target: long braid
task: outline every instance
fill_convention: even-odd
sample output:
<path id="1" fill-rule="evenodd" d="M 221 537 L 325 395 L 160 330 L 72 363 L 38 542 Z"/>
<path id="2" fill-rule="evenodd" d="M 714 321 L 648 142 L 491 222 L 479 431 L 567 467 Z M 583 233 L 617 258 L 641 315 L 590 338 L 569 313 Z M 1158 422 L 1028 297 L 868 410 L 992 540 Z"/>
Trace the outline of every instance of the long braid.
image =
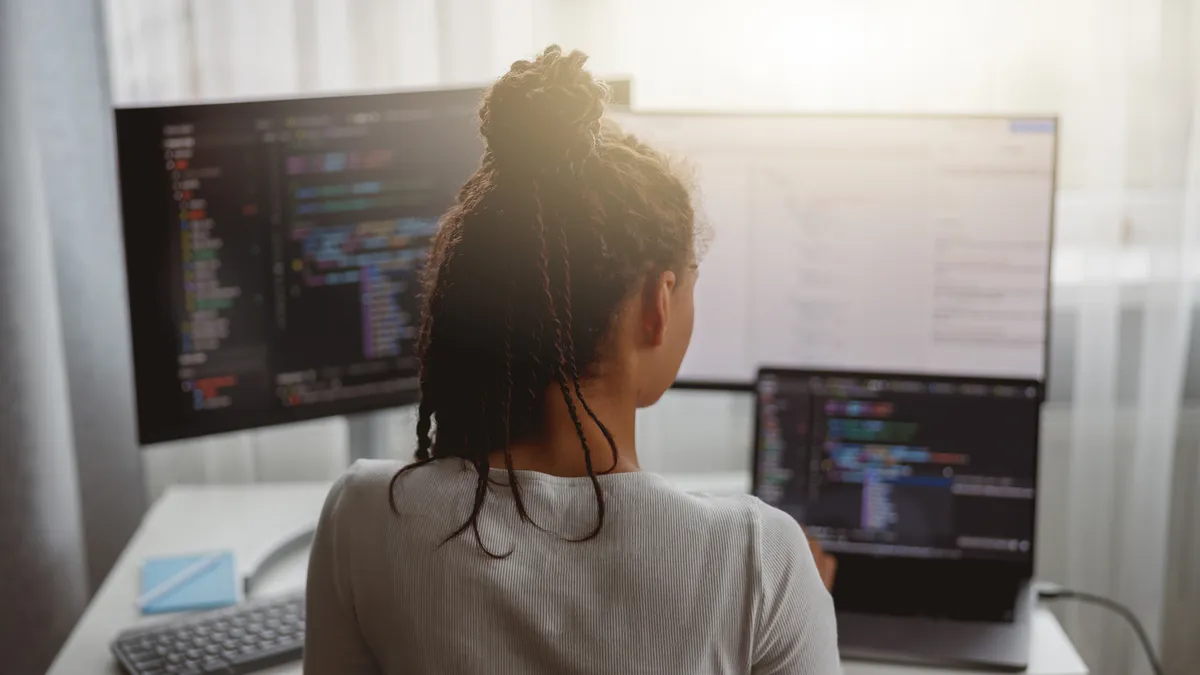
<path id="1" fill-rule="evenodd" d="M 567 345 L 567 353 L 571 356 L 567 361 L 568 373 L 572 381 L 575 394 L 587 414 L 600 430 L 605 438 L 611 450 L 612 465 L 602 473 L 609 473 L 616 468 L 619 454 L 616 442 L 611 433 L 590 407 L 582 393 L 574 347 L 570 265 L 569 264 L 570 250 L 565 230 L 561 225 L 558 230 L 563 259 L 562 289 L 563 299 L 563 311 L 566 326 L 563 332 Z M 590 455 L 586 458 L 590 469 Z"/>
<path id="2" fill-rule="evenodd" d="M 578 411 L 567 383 L 568 379 L 565 369 L 569 361 L 572 372 L 576 371 L 573 352 L 568 353 L 564 346 L 566 342 L 563 336 L 564 328 L 557 309 L 549 273 L 549 255 L 539 181 L 533 180 L 533 196 L 535 208 L 535 216 L 540 246 L 543 287 L 555 332 L 555 347 L 557 355 L 556 372 L 556 380 L 581 444 L 587 472 L 597 498 L 597 522 L 595 528 L 583 540 L 595 537 L 602 528 L 605 512 L 605 504 L 602 490 L 592 464 L 591 453 Z M 562 262 L 564 269 L 570 266 L 565 253 Z M 569 320 L 570 310 L 567 306 L 565 310 Z"/>
<path id="3" fill-rule="evenodd" d="M 513 550 L 503 554 L 492 553 L 483 542 L 478 523 L 478 515 L 482 509 L 487 493 L 489 465 L 486 456 L 472 462 L 478 476 L 474 498 L 472 514 L 467 520 L 441 542 L 442 546 L 467 531 L 471 529 L 476 543 L 485 554 L 494 559 L 503 559 L 508 557 L 512 554 Z"/>
<path id="4" fill-rule="evenodd" d="M 513 494 L 515 506 L 522 521 L 531 523 L 539 529 L 544 529 L 533 520 L 526 510 L 518 478 L 515 473 L 511 450 L 511 420 L 512 400 L 514 387 L 512 371 L 512 340 L 513 326 L 512 322 L 513 308 L 512 304 L 515 293 L 515 281 L 510 276 L 509 291 L 510 295 L 505 320 L 504 355 L 505 391 L 504 398 L 504 416 L 503 425 L 504 429 L 503 452 L 508 484 Z"/>
<path id="5" fill-rule="evenodd" d="M 431 432 L 431 424 L 433 409 L 430 396 L 424 391 L 425 387 L 422 384 L 422 394 L 418 409 L 418 421 L 417 428 L 418 446 L 415 452 L 415 461 L 393 474 L 389 484 L 389 507 L 393 513 L 399 513 L 395 500 L 395 484 L 400 477 L 409 471 L 434 461 L 430 451 L 432 444 Z"/>

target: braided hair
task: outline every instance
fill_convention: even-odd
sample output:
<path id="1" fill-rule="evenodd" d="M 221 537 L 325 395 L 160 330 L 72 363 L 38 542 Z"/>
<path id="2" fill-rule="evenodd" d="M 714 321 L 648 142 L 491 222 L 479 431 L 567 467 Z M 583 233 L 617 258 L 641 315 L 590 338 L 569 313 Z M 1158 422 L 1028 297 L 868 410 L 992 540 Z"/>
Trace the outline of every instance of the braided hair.
<path id="1" fill-rule="evenodd" d="M 561 396 L 574 424 L 597 501 L 596 526 L 579 542 L 596 536 L 604 524 L 605 502 L 582 421 L 585 414 L 603 433 L 615 467 L 619 449 L 611 433 L 585 400 L 580 383 L 595 374 L 606 339 L 623 301 L 666 270 L 682 270 L 695 256 L 695 220 L 690 191 L 663 156 L 603 117 L 609 90 L 584 69 L 587 55 L 550 46 L 532 61 L 519 61 L 485 93 L 478 117 L 487 148 L 480 167 L 460 190 L 455 204 L 442 218 L 423 277 L 423 308 L 418 338 L 421 396 L 417 429 L 416 462 L 398 471 L 391 483 L 410 470 L 439 458 L 458 458 L 470 464 L 478 475 L 471 515 L 445 542 L 471 530 L 478 545 L 491 557 L 505 557 L 489 551 L 479 536 L 478 517 L 488 495 L 490 454 L 502 452 L 517 510 L 523 522 L 533 522 L 525 509 L 510 452 L 511 444 L 538 437 L 543 427 L 548 396 Z"/>

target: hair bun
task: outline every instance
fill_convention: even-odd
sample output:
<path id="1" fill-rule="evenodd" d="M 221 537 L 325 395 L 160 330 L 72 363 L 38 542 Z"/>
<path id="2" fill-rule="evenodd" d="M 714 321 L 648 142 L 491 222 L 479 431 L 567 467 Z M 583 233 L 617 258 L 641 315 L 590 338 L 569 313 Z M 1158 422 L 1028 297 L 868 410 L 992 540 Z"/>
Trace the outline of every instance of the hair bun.
<path id="1" fill-rule="evenodd" d="M 493 160 L 500 166 L 523 166 L 532 170 L 553 169 L 580 162 L 594 151 L 600 132 L 605 103 L 610 95 L 607 86 L 595 80 L 584 67 L 588 57 L 578 50 L 565 54 L 559 46 L 553 44 L 532 61 L 518 61 L 485 94 L 480 112 L 481 131 Z"/>

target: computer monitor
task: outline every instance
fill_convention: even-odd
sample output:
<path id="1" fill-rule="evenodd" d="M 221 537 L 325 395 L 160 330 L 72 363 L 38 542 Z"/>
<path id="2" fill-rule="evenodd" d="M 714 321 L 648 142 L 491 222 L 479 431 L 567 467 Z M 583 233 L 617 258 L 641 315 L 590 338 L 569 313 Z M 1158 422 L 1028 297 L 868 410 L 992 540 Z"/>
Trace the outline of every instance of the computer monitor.
<path id="1" fill-rule="evenodd" d="M 437 222 L 482 158 L 477 116 L 483 88 L 441 90 L 121 109 L 115 113 L 140 437 L 144 444 L 398 406 L 418 400 L 414 338 L 418 309 L 418 278 Z M 630 82 L 608 80 L 617 106 L 629 105 Z"/>
<path id="2" fill-rule="evenodd" d="M 935 116 L 692 114 L 637 112 L 615 116 L 624 127 L 677 157 L 694 175 L 702 216 L 712 231 L 696 290 L 696 329 L 679 376 L 681 383 L 751 386 L 758 367 L 765 365 L 1045 380 L 1057 124 L 1054 118 Z"/>
<path id="3" fill-rule="evenodd" d="M 986 570 L 999 589 L 1004 578 L 1015 583 L 1032 575 L 1037 463 L 1042 385 L 1034 379 L 968 378 L 880 373 L 763 369 L 757 380 L 753 493 L 796 518 L 825 549 L 841 558 L 848 573 L 842 592 L 861 593 L 862 602 L 873 603 L 899 592 L 893 584 L 902 577 L 918 589 L 924 579 L 931 587 L 948 588 L 953 578 L 972 579 L 971 570 Z M 885 566 L 872 568 L 869 561 L 887 559 Z"/>
<path id="4" fill-rule="evenodd" d="M 141 442 L 149 443 L 406 404 L 417 398 L 414 350 L 417 278 L 437 221 L 480 160 L 483 146 L 476 132 L 480 89 L 125 109 L 117 110 L 118 149 Z"/>

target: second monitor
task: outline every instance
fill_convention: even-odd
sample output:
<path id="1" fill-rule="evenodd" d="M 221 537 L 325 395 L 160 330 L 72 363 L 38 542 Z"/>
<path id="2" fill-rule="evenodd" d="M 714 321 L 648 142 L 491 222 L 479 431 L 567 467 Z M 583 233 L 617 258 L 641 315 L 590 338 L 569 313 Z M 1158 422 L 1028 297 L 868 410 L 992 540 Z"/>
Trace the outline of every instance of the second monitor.
<path id="1" fill-rule="evenodd" d="M 663 112 L 621 115 L 617 118 L 628 129 L 677 156 L 694 176 L 702 214 L 713 232 L 696 289 L 696 331 L 679 379 L 696 383 L 750 383 L 763 365 L 1020 378 L 1044 381 L 1057 128 L 1055 119 L 965 116 L 676 114 Z"/>

